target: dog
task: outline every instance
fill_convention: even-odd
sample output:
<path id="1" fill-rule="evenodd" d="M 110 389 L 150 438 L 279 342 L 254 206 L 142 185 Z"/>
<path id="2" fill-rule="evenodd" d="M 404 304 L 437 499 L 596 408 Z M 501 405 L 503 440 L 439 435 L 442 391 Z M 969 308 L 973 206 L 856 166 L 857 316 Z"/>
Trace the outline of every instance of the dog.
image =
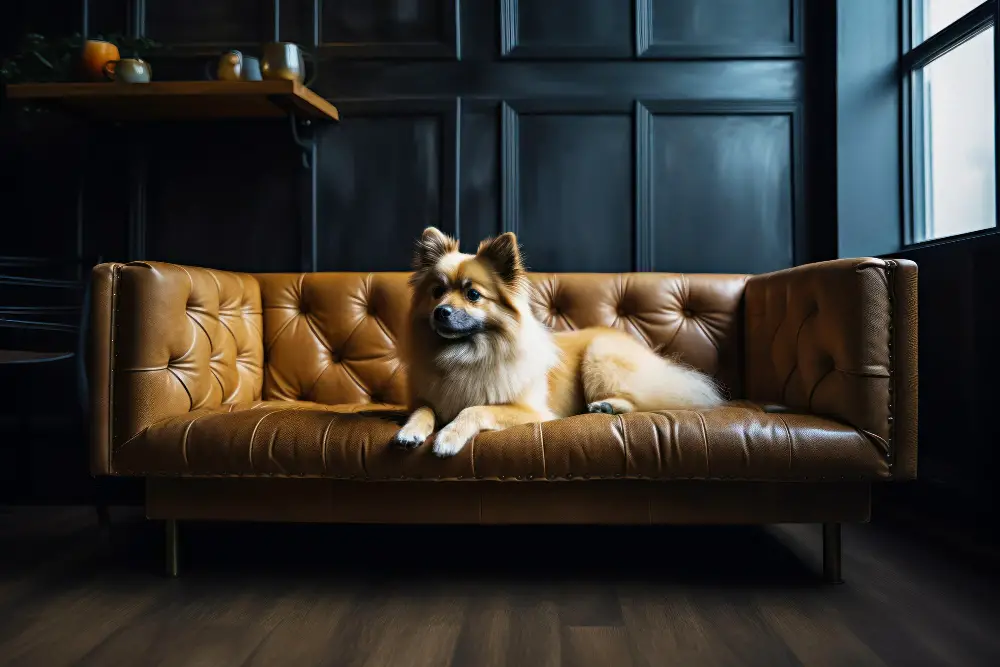
<path id="1" fill-rule="evenodd" d="M 400 352 L 408 375 L 410 416 L 393 440 L 395 445 L 409 449 L 425 444 L 439 424 L 443 426 L 433 439 L 432 452 L 439 457 L 453 457 L 479 433 L 586 413 L 622 414 L 637 411 L 710 408 L 724 403 L 719 388 L 709 376 L 673 360 L 662 357 L 629 334 L 610 328 L 597 327 L 568 332 L 554 333 L 532 313 L 530 285 L 516 237 L 510 232 L 482 241 L 474 255 L 460 253 L 458 241 L 429 226 L 417 242 L 409 285 L 412 291 L 408 330 Z"/>

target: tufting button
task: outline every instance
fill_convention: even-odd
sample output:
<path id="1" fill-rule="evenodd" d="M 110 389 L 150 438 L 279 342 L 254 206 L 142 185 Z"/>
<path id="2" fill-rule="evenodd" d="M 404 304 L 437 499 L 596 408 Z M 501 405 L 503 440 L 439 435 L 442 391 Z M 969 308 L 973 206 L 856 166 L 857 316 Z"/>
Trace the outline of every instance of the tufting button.
<path id="1" fill-rule="evenodd" d="M 689 318 L 693 317 L 694 313 L 693 312 L 690 308 L 684 308 L 681 313 L 685 316 L 683 317 Z"/>

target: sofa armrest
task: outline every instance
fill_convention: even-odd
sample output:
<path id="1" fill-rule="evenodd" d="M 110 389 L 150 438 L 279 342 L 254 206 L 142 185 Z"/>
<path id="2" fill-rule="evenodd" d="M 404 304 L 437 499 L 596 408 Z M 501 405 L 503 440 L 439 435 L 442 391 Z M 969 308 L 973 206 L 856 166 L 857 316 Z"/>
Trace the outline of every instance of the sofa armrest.
<path id="1" fill-rule="evenodd" d="M 791 409 L 827 416 L 851 425 L 867 434 L 885 453 L 895 480 L 916 478 L 917 426 L 917 266 L 911 261 L 862 258 L 821 262 L 749 278 L 745 294 L 745 383 L 747 398 L 756 402 L 781 404 Z"/>
<path id="2" fill-rule="evenodd" d="M 224 404 L 260 399 L 262 388 L 263 347 L 261 297 L 258 283 L 254 276 L 153 262 L 105 263 L 92 269 L 91 338 L 91 470 L 94 475 L 114 474 L 113 452 L 156 421 L 198 409 L 219 407 Z"/>

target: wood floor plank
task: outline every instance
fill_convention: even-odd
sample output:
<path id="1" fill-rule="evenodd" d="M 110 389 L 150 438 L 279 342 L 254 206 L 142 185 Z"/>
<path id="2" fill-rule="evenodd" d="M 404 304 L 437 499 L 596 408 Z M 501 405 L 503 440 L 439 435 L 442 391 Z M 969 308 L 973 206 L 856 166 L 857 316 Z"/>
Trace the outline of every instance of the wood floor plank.
<path id="1" fill-rule="evenodd" d="M 591 626 L 602 627 L 623 625 L 621 608 L 614 586 L 603 583 L 588 582 L 574 579 L 554 586 L 560 621 L 567 626 L 582 627 Z"/>
<path id="2" fill-rule="evenodd" d="M 244 667 L 281 667 L 285 665 L 326 665 L 336 656 L 339 648 L 334 640 L 339 627 L 354 610 L 355 601 L 352 595 L 339 595 L 330 593 L 303 592 L 299 603 L 267 634 L 243 663 Z"/>
<path id="3" fill-rule="evenodd" d="M 477 609 L 470 609 L 466 615 L 466 619 L 456 643 L 452 661 L 453 667 L 502 667 L 507 664 L 507 655 L 510 639 L 512 613 L 509 607 L 493 604 Z"/>
<path id="4" fill-rule="evenodd" d="M 25 613 L 5 617 L 0 628 L 0 664 L 10 667 L 40 665 L 55 667 L 72 665 L 111 635 L 129 624 L 156 602 L 155 591 L 146 586 L 118 588 L 105 582 L 88 581 L 46 599 L 45 607 L 32 609 Z"/>
<path id="5" fill-rule="evenodd" d="M 836 611 L 820 605 L 808 605 L 768 600 L 759 602 L 760 614 L 795 654 L 803 664 L 812 667 L 885 667 L 885 663 L 873 650 L 846 627 Z"/>
<path id="6" fill-rule="evenodd" d="M 336 527 L 188 526 L 182 532 L 182 577 L 174 580 L 161 575 L 162 527 L 135 517 L 115 521 L 113 542 L 102 546 L 92 513 L 78 508 L 6 509 L 0 516 L 0 665 L 19 667 L 169 667 L 199 665 L 218 667 L 322 666 L 341 667 L 425 666 L 430 667 L 704 667 L 870 667 L 923 665 L 994 666 L 1000 662 L 1000 581 L 995 573 L 972 570 L 942 554 L 894 538 L 876 526 L 844 527 L 844 586 L 826 586 L 819 581 L 819 533 L 816 526 L 671 531 L 603 532 L 600 527 L 560 529 L 556 537 L 504 528 L 502 546 L 476 547 L 491 531 L 432 527 L 423 564 L 411 561 L 397 565 L 385 546 L 401 539 L 394 526 L 349 530 Z M 453 562 L 458 543 L 469 553 Z M 410 526 L 405 543 L 421 535 Z"/>
<path id="7" fill-rule="evenodd" d="M 676 589 L 657 594 L 637 596 L 633 593 L 622 594 L 621 601 L 625 624 L 633 650 L 634 661 L 637 667 L 658 667 L 665 664 L 688 665 L 709 665 L 714 666 L 736 664 L 737 656 L 733 655 L 728 647 L 716 641 L 710 622 L 699 613 L 692 599 L 692 592 Z"/>
<path id="8" fill-rule="evenodd" d="M 564 630 L 562 640 L 562 667 L 597 667 L 603 665 L 618 667 L 632 667 L 634 663 L 628 634 L 624 626 L 588 626 L 580 627 L 566 626 Z"/>
<path id="9" fill-rule="evenodd" d="M 445 667 L 451 663 L 458 637 L 461 630 L 465 608 L 464 599 L 444 595 L 428 597 L 407 596 L 389 602 L 380 609 L 377 617 L 382 621 L 378 626 L 378 634 L 374 635 L 365 660 L 361 663 L 363 667 L 389 667 L 401 664 L 411 665 L 415 667 Z"/>
<path id="10" fill-rule="evenodd" d="M 530 605 L 522 604 L 512 610 L 508 637 L 506 666 L 511 667 L 521 667 L 527 665 L 542 667 L 561 667 L 562 660 L 561 630 L 557 604 L 549 599 Z"/>

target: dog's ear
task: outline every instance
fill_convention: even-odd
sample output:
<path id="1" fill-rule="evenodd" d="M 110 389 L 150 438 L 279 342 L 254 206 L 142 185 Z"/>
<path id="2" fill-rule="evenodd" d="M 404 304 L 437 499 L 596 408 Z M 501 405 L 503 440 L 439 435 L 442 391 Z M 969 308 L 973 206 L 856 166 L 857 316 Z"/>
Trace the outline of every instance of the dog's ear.
<path id="1" fill-rule="evenodd" d="M 510 231 L 493 238 L 487 239 L 481 242 L 477 250 L 477 257 L 488 263 L 503 281 L 510 286 L 517 286 L 525 278 L 525 269 L 515 234 Z"/>
<path id="2" fill-rule="evenodd" d="M 459 248 L 458 241 L 446 235 L 434 227 L 427 227 L 416 244 L 413 262 L 414 271 L 425 271 L 432 268 L 445 255 L 451 252 L 457 252 Z"/>

